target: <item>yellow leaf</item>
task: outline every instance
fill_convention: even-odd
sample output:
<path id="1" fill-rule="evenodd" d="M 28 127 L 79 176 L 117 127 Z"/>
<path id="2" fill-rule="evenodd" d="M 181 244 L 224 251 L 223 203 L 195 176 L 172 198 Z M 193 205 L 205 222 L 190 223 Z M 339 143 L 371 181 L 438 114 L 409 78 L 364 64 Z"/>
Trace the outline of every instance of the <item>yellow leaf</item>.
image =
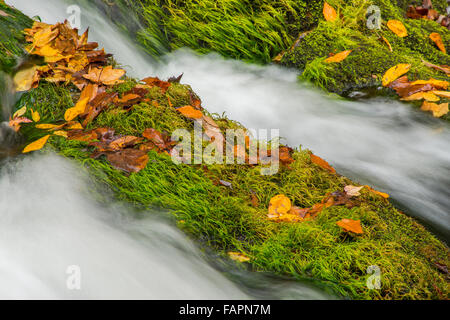
<path id="1" fill-rule="evenodd" d="M 378 191 L 374 189 L 367 185 L 364 186 L 369 190 L 369 191 L 378 195 L 386 199 L 390 197 L 389 194 Z"/>
<path id="2" fill-rule="evenodd" d="M 191 106 L 183 106 L 185 107 L 178 108 L 177 111 L 183 114 L 185 117 L 193 119 L 198 119 L 203 117 L 203 115 L 201 111 L 195 109 Z"/>
<path id="3" fill-rule="evenodd" d="M 326 2 L 324 2 L 323 12 L 324 18 L 325 16 L 326 21 L 335 21 L 337 18 L 337 14 L 335 9 Z"/>
<path id="4" fill-rule="evenodd" d="M 448 91 L 432 91 L 432 93 L 436 95 L 441 97 L 448 98 L 450 99 L 450 92 Z"/>
<path id="5" fill-rule="evenodd" d="M 246 262 L 250 261 L 250 258 L 243 254 L 238 252 L 228 252 L 227 254 L 229 255 L 231 259 L 237 261 L 242 262 Z"/>
<path id="6" fill-rule="evenodd" d="M 279 194 L 270 199 L 269 206 L 268 212 L 269 211 L 268 217 L 271 218 L 275 218 L 288 213 L 291 208 L 291 202 L 289 198 L 282 194 Z"/>
<path id="7" fill-rule="evenodd" d="M 66 121 L 70 121 L 72 120 L 84 112 L 89 99 L 89 97 L 85 97 L 77 102 L 75 106 L 66 110 L 64 117 Z"/>
<path id="8" fill-rule="evenodd" d="M 43 137 L 26 146 L 23 150 L 22 153 L 27 153 L 33 151 L 40 150 L 47 142 L 50 135 L 47 135 Z"/>
<path id="9" fill-rule="evenodd" d="M 62 130 L 59 130 L 52 133 L 55 135 L 60 136 L 67 138 L 68 136 L 66 131 Z"/>
<path id="10" fill-rule="evenodd" d="M 58 127 L 58 125 L 50 124 L 37 124 L 35 127 L 35 128 L 44 130 L 53 129 L 57 127 Z"/>
<path id="11" fill-rule="evenodd" d="M 401 98 L 401 100 L 406 101 L 422 100 L 423 99 L 427 101 L 435 102 L 440 100 L 439 97 L 432 92 L 428 91 L 427 92 L 423 91 L 421 91 L 404 98 Z"/>
<path id="12" fill-rule="evenodd" d="M 35 122 L 39 122 L 40 120 L 40 115 L 38 111 L 33 111 L 35 110 L 31 109 L 32 119 Z"/>
<path id="13" fill-rule="evenodd" d="M 34 54 L 46 57 L 51 57 L 55 56 L 59 54 L 59 50 L 55 49 L 49 45 L 45 45 L 44 47 L 38 48 L 33 52 Z"/>
<path id="14" fill-rule="evenodd" d="M 33 84 L 36 80 L 37 66 L 32 66 L 32 67 L 22 70 L 21 70 L 15 74 L 14 78 L 15 90 L 18 91 L 27 91 L 31 89 L 33 85 Z"/>
<path id="15" fill-rule="evenodd" d="M 383 86 L 387 86 L 396 79 L 409 71 L 411 66 L 410 64 L 399 64 L 393 67 L 392 67 L 388 70 L 386 72 L 383 76 L 382 80 L 382 84 Z"/>
<path id="16" fill-rule="evenodd" d="M 406 37 L 408 34 L 406 29 L 402 22 L 397 20 L 389 20 L 387 23 L 387 27 L 398 36 L 401 37 Z"/>
<path id="17" fill-rule="evenodd" d="M 422 84 L 430 84 L 437 88 L 447 89 L 449 84 L 447 81 L 442 80 L 438 80 L 431 78 L 428 80 L 418 80 L 411 83 L 410 86 Z"/>
<path id="18" fill-rule="evenodd" d="M 75 123 L 66 128 L 69 130 L 79 130 L 83 129 L 83 126 L 79 123 Z"/>
<path id="19" fill-rule="evenodd" d="M 440 50 L 445 54 L 446 54 L 446 49 L 441 37 L 439 33 L 434 32 L 429 35 L 431 36 L 429 36 L 432 41 L 435 42 L 435 43 L 439 49 Z"/>
<path id="20" fill-rule="evenodd" d="M 382 35 L 382 40 L 386 43 L 388 47 L 391 52 L 393 51 L 392 47 L 388 40 L 383 36 Z"/>
<path id="21" fill-rule="evenodd" d="M 25 106 L 16 111 L 13 115 L 13 119 L 23 116 L 26 113 L 27 107 Z"/>
<path id="22" fill-rule="evenodd" d="M 325 60 L 326 63 L 339 62 L 340 62 L 347 58 L 347 56 L 353 51 L 351 50 L 347 50 L 338 53 L 330 57 Z"/>
<path id="23" fill-rule="evenodd" d="M 441 117 L 449 112 L 448 103 L 444 103 L 440 104 L 432 103 L 425 101 L 424 100 L 423 106 L 422 104 L 421 110 L 426 111 L 430 111 L 432 112 L 434 117 L 438 118 Z"/>

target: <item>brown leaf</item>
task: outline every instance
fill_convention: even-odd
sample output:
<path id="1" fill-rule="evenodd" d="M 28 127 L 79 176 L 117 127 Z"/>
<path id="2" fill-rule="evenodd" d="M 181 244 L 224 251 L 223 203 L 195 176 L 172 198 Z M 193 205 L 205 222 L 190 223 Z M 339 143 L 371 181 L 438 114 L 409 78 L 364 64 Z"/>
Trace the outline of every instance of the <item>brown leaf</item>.
<path id="1" fill-rule="evenodd" d="M 282 165 L 288 165 L 294 162 L 295 161 L 292 157 L 291 155 L 292 149 L 288 147 L 284 146 L 279 148 L 279 160 Z"/>
<path id="2" fill-rule="evenodd" d="M 157 86 L 157 87 L 161 88 L 162 93 L 164 94 L 167 90 L 170 87 L 171 83 L 166 81 L 161 81 L 159 78 L 155 77 L 149 77 L 142 80 L 144 82 L 151 87 Z"/>
<path id="3" fill-rule="evenodd" d="M 111 153 L 106 154 L 107 159 L 114 168 L 128 172 L 138 172 L 145 168 L 147 164 L 149 159 L 148 154 L 144 151 L 133 149 L 124 149 L 119 151 Z"/>
<path id="4" fill-rule="evenodd" d="M 152 145 L 148 145 L 146 146 L 150 148 L 150 150 L 156 149 L 151 146 L 153 145 L 158 149 L 160 149 L 158 151 L 170 150 L 173 145 L 174 144 L 170 141 L 170 137 L 164 135 L 160 132 L 155 129 L 151 128 L 146 128 L 143 133 L 143 137 L 150 141 Z"/>
<path id="5" fill-rule="evenodd" d="M 185 107 L 178 108 L 177 111 L 181 113 L 186 117 L 192 119 L 199 119 L 203 117 L 203 113 L 200 111 L 195 109 L 191 106 L 183 106 Z"/>
<path id="6" fill-rule="evenodd" d="M 340 227 L 346 232 L 352 232 L 358 234 L 363 234 L 363 231 L 360 222 L 360 220 L 344 219 L 341 220 L 336 223 L 336 224 Z"/>
<path id="7" fill-rule="evenodd" d="M 422 59 L 423 64 L 428 67 L 446 73 L 448 76 L 450 73 L 450 66 L 443 65 L 439 66 L 428 62 L 423 60 Z"/>

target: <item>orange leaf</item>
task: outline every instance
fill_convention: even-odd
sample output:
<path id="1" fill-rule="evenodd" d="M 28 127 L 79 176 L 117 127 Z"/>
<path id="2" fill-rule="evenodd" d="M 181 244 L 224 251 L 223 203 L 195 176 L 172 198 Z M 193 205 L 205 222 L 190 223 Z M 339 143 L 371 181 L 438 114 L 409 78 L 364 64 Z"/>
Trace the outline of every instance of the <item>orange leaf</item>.
<path id="1" fill-rule="evenodd" d="M 410 84 L 411 86 L 415 85 L 424 84 L 430 84 L 436 88 L 444 89 L 445 90 L 448 88 L 449 82 L 442 80 L 438 80 L 431 78 L 428 80 L 419 80 L 415 81 Z"/>
<path id="2" fill-rule="evenodd" d="M 378 191 L 374 189 L 367 185 L 364 186 L 369 190 L 369 191 L 378 195 L 386 199 L 389 198 L 389 194 Z"/>
<path id="3" fill-rule="evenodd" d="M 363 234 L 363 231 L 360 222 L 360 220 L 344 219 L 341 220 L 336 223 L 336 224 L 340 227 L 346 232 L 352 232 L 358 234 Z"/>
<path id="4" fill-rule="evenodd" d="M 271 218 L 277 218 L 282 215 L 287 214 L 288 212 L 291 208 L 291 202 L 289 198 L 282 194 L 279 194 L 270 199 L 269 206 L 268 212 L 269 211 L 268 217 Z"/>
<path id="5" fill-rule="evenodd" d="M 23 150 L 22 153 L 27 153 L 33 151 L 40 150 L 47 142 L 50 135 L 47 135 L 43 137 L 26 146 Z"/>
<path id="6" fill-rule="evenodd" d="M 185 117 L 193 119 L 197 119 L 202 118 L 203 115 L 201 111 L 195 109 L 191 106 L 185 106 L 178 109 L 176 110 L 181 113 L 185 116 Z"/>
<path id="7" fill-rule="evenodd" d="M 77 117 L 79 115 L 83 113 L 84 113 L 87 104 L 89 100 L 89 97 L 85 97 L 77 102 L 75 106 L 66 110 L 64 117 L 64 118 L 66 121 L 70 121 Z"/>
<path id="8" fill-rule="evenodd" d="M 435 43 L 441 52 L 442 51 L 445 55 L 446 53 L 446 49 L 441 37 L 439 33 L 434 32 L 429 35 L 431 36 L 429 36 L 432 41 L 435 42 Z"/>
<path id="9" fill-rule="evenodd" d="M 311 154 L 310 157 L 311 160 L 314 164 L 318 165 L 324 169 L 325 169 L 332 173 L 336 173 L 336 171 L 328 162 L 321 158 L 313 154 Z"/>
<path id="10" fill-rule="evenodd" d="M 398 36 L 401 37 L 406 37 L 408 34 L 406 29 L 402 22 L 397 20 L 389 20 L 387 23 L 387 27 Z"/>
<path id="11" fill-rule="evenodd" d="M 388 40 L 383 36 L 381 37 L 384 42 L 386 43 L 388 47 L 391 52 L 393 51 L 392 47 Z"/>
<path id="12" fill-rule="evenodd" d="M 450 92 L 448 91 L 432 91 L 432 93 L 436 95 L 441 97 L 448 98 L 450 99 Z"/>
<path id="13" fill-rule="evenodd" d="M 410 70 L 411 66 L 410 64 L 398 64 L 386 71 L 386 72 L 383 76 L 382 81 L 382 85 L 384 86 L 388 86 L 388 85 L 399 77 L 406 73 Z"/>
<path id="14" fill-rule="evenodd" d="M 337 14 L 335 9 L 326 2 L 324 2 L 323 12 L 324 18 L 325 16 L 326 21 L 335 21 L 337 18 Z"/>
<path id="15" fill-rule="evenodd" d="M 422 91 L 423 92 L 418 92 L 407 97 L 403 98 L 400 100 L 407 101 L 421 100 L 423 99 L 427 101 L 431 101 L 434 102 L 439 101 L 439 97 L 432 92 L 428 92 Z"/>
<path id="16" fill-rule="evenodd" d="M 351 50 L 347 50 L 336 54 L 330 57 L 325 60 L 326 63 L 339 62 L 340 62 L 347 58 L 347 56 L 353 51 Z"/>
<path id="17" fill-rule="evenodd" d="M 250 258 L 243 254 L 238 252 L 228 252 L 227 254 L 229 255 L 231 259 L 237 261 L 241 262 L 245 262 L 250 261 Z"/>
<path id="18" fill-rule="evenodd" d="M 432 112 L 434 117 L 438 118 L 441 117 L 449 112 L 448 103 L 444 103 L 440 104 L 432 103 L 425 101 L 424 100 L 423 106 L 422 104 L 421 110 L 426 111 L 430 111 Z"/>

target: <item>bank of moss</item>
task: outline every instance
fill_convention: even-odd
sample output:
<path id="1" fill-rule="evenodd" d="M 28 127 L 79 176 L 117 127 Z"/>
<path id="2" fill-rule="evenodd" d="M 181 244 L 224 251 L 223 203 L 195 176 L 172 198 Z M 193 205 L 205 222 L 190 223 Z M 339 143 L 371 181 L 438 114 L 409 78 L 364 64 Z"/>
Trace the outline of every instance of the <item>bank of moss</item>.
<path id="1" fill-rule="evenodd" d="M 340 296 L 361 299 L 448 299 L 448 276 L 439 272 L 436 263 L 450 267 L 448 248 L 413 219 L 396 210 L 390 202 L 363 188 L 358 205 L 352 208 L 341 206 L 324 209 L 315 219 L 298 223 L 273 223 L 267 219 L 267 209 L 270 198 L 282 192 L 291 199 L 294 205 L 305 208 L 320 202 L 327 193 L 341 190 L 352 181 L 337 174 L 332 174 L 311 162 L 310 151 L 298 148 L 292 156 L 296 161 L 288 168 L 283 166 L 277 174 L 270 176 L 261 175 L 261 166 L 223 165 L 175 165 L 168 155 L 149 152 L 150 161 L 144 170 L 128 175 L 111 167 L 104 159 L 90 159 L 90 147 L 85 143 L 52 136 L 49 147 L 66 157 L 74 159 L 89 170 L 95 180 L 113 190 L 117 198 L 130 202 L 143 209 L 156 206 L 169 209 L 180 228 L 204 245 L 213 248 L 225 256 L 227 251 L 241 251 L 251 258 L 248 267 L 255 271 L 267 271 L 300 279 L 311 278 Z M 165 95 L 157 89 L 151 90 L 147 97 L 153 102 L 137 104 L 127 113 L 113 106 L 92 122 L 91 127 L 108 126 L 123 134 L 139 134 L 146 126 L 170 132 L 183 127 L 192 131 L 192 123 L 172 109 L 186 104 L 191 90 L 187 85 L 173 84 Z M 73 105 L 72 97 L 76 96 L 71 87 L 57 86 L 42 81 L 39 87 L 24 94 L 14 107 L 31 106 L 41 114 L 42 122 L 63 120 L 64 110 Z M 343 232 L 335 223 L 343 218 L 360 219 L 365 233 L 360 236 L 352 236 Z M 374 265 L 381 269 L 381 290 L 369 290 L 366 285 L 368 267 Z M 48 133 L 33 129 L 33 125 L 24 124 L 23 129 L 30 141 Z M 216 120 L 222 129 L 236 128 L 239 124 L 216 115 Z M 122 93 L 132 80 L 113 89 Z M 219 179 L 231 182 L 232 188 L 217 184 Z M 251 201 L 253 194 L 259 200 L 256 204 Z M 174 106 L 169 106 L 168 96 Z"/>

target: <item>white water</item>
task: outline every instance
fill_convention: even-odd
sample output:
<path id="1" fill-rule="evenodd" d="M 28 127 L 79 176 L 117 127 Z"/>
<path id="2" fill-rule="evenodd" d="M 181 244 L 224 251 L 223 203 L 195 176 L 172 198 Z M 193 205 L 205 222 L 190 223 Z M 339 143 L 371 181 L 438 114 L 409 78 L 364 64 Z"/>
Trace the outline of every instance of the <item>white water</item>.
<path id="1" fill-rule="evenodd" d="M 165 78 L 185 72 L 182 82 L 190 84 L 203 100 L 203 106 L 209 110 L 220 113 L 226 111 L 230 118 L 238 120 L 250 128 L 279 128 L 290 145 L 297 146 L 301 144 L 328 160 L 342 173 L 362 183 L 370 183 L 375 187 L 392 195 L 394 200 L 410 214 L 425 221 L 442 236 L 448 239 L 450 231 L 449 215 L 450 199 L 450 132 L 449 125 L 414 110 L 410 106 L 381 99 L 362 102 L 337 101 L 296 83 L 296 72 L 274 67 L 260 67 L 223 59 L 215 55 L 197 56 L 187 51 L 181 51 L 168 55 L 165 63 L 157 64 L 140 52 L 138 48 L 93 10 L 82 7 L 82 27 L 91 26 L 90 39 L 97 41 L 126 66 L 130 74 L 140 77 L 155 75 Z M 65 279 L 64 268 L 72 256 L 64 253 L 63 246 L 46 254 L 46 245 L 55 243 L 72 243 L 86 263 L 102 251 L 102 247 L 111 249 L 99 257 L 99 266 L 92 262 L 92 281 L 99 280 L 92 292 L 81 291 L 88 297 L 118 296 L 163 297 L 172 294 L 176 297 L 215 297 L 213 293 L 226 297 L 237 298 L 244 294 L 219 275 L 203 262 L 198 264 L 182 255 L 170 258 L 168 254 L 166 234 L 161 237 L 150 235 L 164 227 L 169 235 L 176 234 L 180 243 L 187 241 L 164 222 L 150 221 L 142 227 L 151 230 L 147 244 L 129 238 L 129 233 L 96 218 L 98 214 L 104 218 L 108 210 L 94 206 L 96 214 L 77 217 L 83 210 L 76 204 L 88 201 L 79 193 L 73 196 L 79 201 L 73 201 L 61 211 L 74 210 L 69 219 L 78 221 L 74 228 L 59 225 L 60 215 L 47 213 L 59 200 L 62 192 L 58 192 L 61 182 L 57 174 L 55 179 L 42 178 L 46 187 L 57 186 L 44 194 L 48 199 L 37 213 L 33 204 L 28 198 L 39 198 L 42 194 L 32 195 L 35 189 L 26 186 L 36 179 L 29 178 L 28 182 L 16 185 L 17 192 L 23 196 L 15 199 L 15 211 L 36 218 L 27 225 L 24 216 L 15 222 L 2 226 L 3 234 L 16 234 L 8 241 L 3 241 L 0 252 L 2 267 L 9 272 L 23 270 L 15 279 L 36 279 L 33 285 L 27 285 L 28 280 L 21 280 L 24 286 L 19 298 L 25 292 L 40 294 L 47 292 L 49 297 L 72 297 L 75 293 L 67 293 L 61 278 Z M 47 0 L 37 1 L 15 0 L 7 1 L 31 16 L 39 15 L 43 21 L 54 23 L 67 18 L 65 1 Z M 163 289 L 151 290 L 153 280 L 163 278 L 155 275 L 148 269 L 134 277 L 136 262 L 142 259 L 145 266 L 157 264 L 152 254 L 165 262 L 160 265 L 169 266 L 167 281 L 161 285 Z M 120 290 L 126 281 L 111 286 L 111 290 L 104 290 L 104 283 L 112 280 L 117 271 L 124 279 L 133 279 L 127 290 Z M 307 298 L 315 295 L 306 288 L 300 288 L 297 293 Z M 101 261 L 119 265 L 111 274 Z M 110 240 L 117 244 L 118 239 L 128 239 L 122 247 L 110 246 Z M 83 247 L 77 246 L 75 239 L 92 239 Z M 179 277 L 173 265 L 183 266 L 185 275 Z M 32 223 L 49 227 L 34 233 Z M 0 184 L 10 185 L 9 176 L 3 174 Z M 55 172 L 58 168 L 48 167 L 33 170 Z M 49 261 L 58 261 L 65 258 L 56 270 Z M 16 259 L 5 258 L 4 251 L 16 254 Z M 3 267 L 8 261 L 15 261 L 16 266 Z M 191 292 L 183 291 L 178 284 L 180 278 L 186 291 L 191 288 Z M 121 248 L 125 259 L 120 259 L 116 254 Z M 26 251 L 27 245 L 36 243 L 36 247 Z M 34 209 L 27 214 L 22 212 L 28 207 Z M 194 253 L 187 255 L 197 257 L 195 249 L 190 246 Z M 25 238 L 20 245 L 19 233 Z M 215 275 L 209 278 L 205 269 Z M 28 194 L 21 193 L 21 188 L 28 190 Z M 219 292 L 215 284 L 221 281 Z M 10 294 L 15 291 L 0 288 Z M 203 287 L 196 292 L 196 284 Z M 141 235 L 147 234 L 146 230 L 140 230 Z M 0 208 L 9 205 L 2 202 Z M 16 231 L 23 227 L 26 232 Z M 177 245 L 169 248 L 176 251 Z M 133 226 L 138 228 L 140 221 Z M 43 258 L 36 257 L 38 252 Z"/>

